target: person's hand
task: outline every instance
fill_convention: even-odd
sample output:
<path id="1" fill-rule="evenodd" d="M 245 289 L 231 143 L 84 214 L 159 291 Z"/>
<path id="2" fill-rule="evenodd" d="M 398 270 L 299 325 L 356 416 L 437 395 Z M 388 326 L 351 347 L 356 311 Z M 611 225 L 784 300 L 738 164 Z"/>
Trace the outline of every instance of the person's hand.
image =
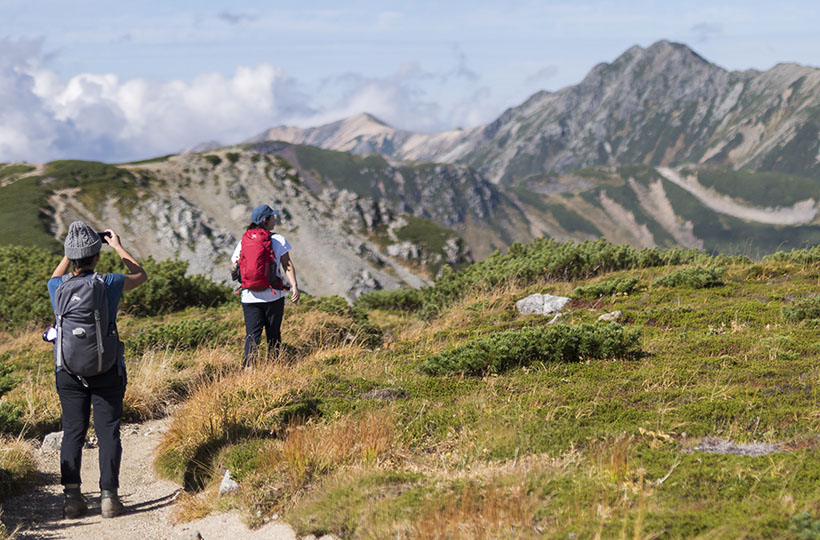
<path id="1" fill-rule="evenodd" d="M 105 229 L 105 232 L 109 233 L 109 236 L 107 238 L 107 242 L 111 247 L 115 249 L 119 247 L 122 247 L 120 241 L 119 236 L 111 229 Z"/>
<path id="2" fill-rule="evenodd" d="M 294 287 L 293 290 L 291 297 L 291 302 L 294 304 L 298 303 L 298 302 L 300 298 L 300 293 L 298 289 L 299 288 Z"/>

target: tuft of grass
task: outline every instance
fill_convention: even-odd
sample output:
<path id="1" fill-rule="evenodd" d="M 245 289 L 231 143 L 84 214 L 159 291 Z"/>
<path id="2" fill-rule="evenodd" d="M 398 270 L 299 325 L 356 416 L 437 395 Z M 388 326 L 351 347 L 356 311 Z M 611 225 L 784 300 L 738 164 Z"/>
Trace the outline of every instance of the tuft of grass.
<path id="1" fill-rule="evenodd" d="M 34 450 L 31 444 L 20 437 L 12 439 L 13 438 L 0 438 L 0 500 L 4 499 L 15 492 L 23 481 L 29 478 L 36 471 L 36 464 L 34 456 Z"/>

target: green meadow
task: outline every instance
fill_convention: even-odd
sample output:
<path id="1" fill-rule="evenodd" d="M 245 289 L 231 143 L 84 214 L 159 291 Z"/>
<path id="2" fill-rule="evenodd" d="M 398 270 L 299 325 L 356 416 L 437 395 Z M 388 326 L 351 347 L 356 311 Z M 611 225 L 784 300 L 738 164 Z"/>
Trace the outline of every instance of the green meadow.
<path id="1" fill-rule="evenodd" d="M 636 250 L 599 241 L 572 245 L 543 240 L 513 247 L 454 273 L 445 270 L 429 289 L 370 292 L 351 306 L 340 297 L 312 298 L 286 308 L 282 355 L 250 372 L 241 370 L 242 312 L 234 296 L 207 281 L 185 275 L 185 266 L 154 262 L 154 288 L 123 299 L 120 332 L 125 339 L 129 377 L 125 416 L 133 423 L 170 414 L 172 422 L 153 464 L 157 472 L 186 488 L 175 507 L 175 518 L 185 520 L 228 509 L 239 510 L 252 527 L 276 513 L 302 535 L 332 533 L 344 538 L 820 538 L 820 375 L 817 360 L 820 355 L 820 257 L 812 250 L 782 252 L 754 262 L 744 257 L 709 256 L 692 250 Z M 49 313 L 45 282 L 56 260 L 45 251 L 0 247 L 0 265 L 25 265 L 33 270 L 12 285 L 2 267 L 0 323 L 0 427 L 6 439 L 0 461 L 0 493 L 7 494 L 33 480 L 31 450 L 45 433 L 59 428 L 59 405 L 53 387 L 51 350 L 39 337 Z M 515 301 L 534 293 L 570 296 L 562 317 L 518 314 Z M 242 486 L 236 494 L 220 498 L 217 488 L 226 468 Z M 154 301 L 179 288 L 189 294 L 177 306 Z M 28 309 L 21 309 L 14 287 L 27 289 Z M 600 315 L 622 312 L 615 322 L 599 321 Z"/>

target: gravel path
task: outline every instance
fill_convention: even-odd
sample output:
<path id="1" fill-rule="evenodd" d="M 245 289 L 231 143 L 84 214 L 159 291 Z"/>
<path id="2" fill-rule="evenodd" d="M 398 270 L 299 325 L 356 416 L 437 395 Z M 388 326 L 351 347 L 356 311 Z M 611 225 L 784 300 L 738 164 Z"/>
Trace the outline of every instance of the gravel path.
<path id="1" fill-rule="evenodd" d="M 213 515 L 197 521 L 174 525 L 169 520 L 179 488 L 175 483 L 156 477 L 152 465 L 155 450 L 169 424 L 168 418 L 141 424 L 124 425 L 122 431 L 123 453 L 120 494 L 127 513 L 117 518 L 102 520 L 100 512 L 97 448 L 88 448 L 83 451 L 83 491 L 89 501 L 89 513 L 81 519 L 67 520 L 62 518 L 62 487 L 59 482 L 59 452 L 37 452 L 39 478 L 19 495 L 4 501 L 2 520 L 10 531 L 20 528 L 15 537 L 20 540 L 38 539 L 107 540 L 194 540 L 200 538 L 204 540 L 243 539 L 296 540 L 295 533 L 287 524 L 272 522 L 259 529 L 250 531 L 235 513 Z"/>

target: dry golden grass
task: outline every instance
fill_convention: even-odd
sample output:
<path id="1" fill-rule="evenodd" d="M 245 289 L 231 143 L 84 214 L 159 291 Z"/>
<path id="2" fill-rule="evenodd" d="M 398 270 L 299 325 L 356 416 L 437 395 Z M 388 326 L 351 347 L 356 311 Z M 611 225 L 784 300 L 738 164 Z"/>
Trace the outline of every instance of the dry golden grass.
<path id="1" fill-rule="evenodd" d="M 173 422 L 159 450 L 159 455 L 172 450 L 186 456 L 208 441 L 229 437 L 239 428 L 250 431 L 268 432 L 277 424 L 276 418 L 284 408 L 280 405 L 285 397 L 305 388 L 311 380 L 300 374 L 296 366 L 263 364 L 255 370 L 223 374 L 212 381 L 202 381 L 193 391 L 182 407 L 176 411 Z"/>
<path id="2" fill-rule="evenodd" d="M 176 524 L 187 522 L 205 517 L 215 509 L 215 503 L 218 493 L 217 489 L 210 488 L 200 493 L 192 493 L 180 491 L 175 500 L 175 504 L 174 509 L 171 515 L 171 521 Z"/>
<path id="3" fill-rule="evenodd" d="M 264 469 L 272 470 L 284 468 L 291 489 L 299 488 L 315 477 L 323 475 L 343 465 L 372 464 L 378 466 L 390 455 L 395 455 L 398 449 L 395 445 L 395 424 L 393 416 L 389 410 L 372 411 L 361 418 L 344 418 L 335 422 L 289 426 L 281 443 L 271 446 L 261 462 Z"/>
<path id="4" fill-rule="evenodd" d="M 30 329 L 18 330 L 14 332 L 0 332 L 0 354 L 10 351 L 17 350 L 31 350 L 39 348 L 48 349 L 52 346 L 43 342 L 41 336 L 43 329 L 28 328 Z"/>
<path id="5" fill-rule="evenodd" d="M 34 454 L 34 448 L 31 443 L 20 437 L 15 438 L 4 438 L 0 439 L 0 468 L 8 472 L 14 477 L 22 478 L 33 472 L 36 468 L 36 464 Z"/>
<path id="6" fill-rule="evenodd" d="M 203 380 L 210 380 L 240 369 L 241 365 L 240 353 L 228 347 L 201 347 L 194 351 L 156 350 L 148 350 L 138 359 L 127 362 L 128 376 L 128 385 L 125 397 L 125 406 L 133 416 L 140 420 L 144 420 L 161 417 L 167 413 L 169 406 L 182 396 L 187 394 Z M 180 371 L 177 365 L 181 363 L 190 365 Z"/>
<path id="7" fill-rule="evenodd" d="M 539 533 L 535 528 L 535 510 L 538 499 L 528 494 L 523 483 L 508 487 L 502 487 L 496 484 L 482 485 L 475 483 L 470 483 L 464 486 L 461 493 L 454 493 L 440 502 L 432 504 L 417 517 L 409 526 L 406 537 L 410 539 L 439 540 L 461 540 L 498 538 L 499 539 L 511 539 L 534 538 Z"/>
<path id="8" fill-rule="evenodd" d="M 283 324 L 282 335 L 283 341 L 288 344 L 297 356 L 301 357 L 322 349 L 335 347 L 344 343 L 348 339 L 349 329 L 352 325 L 350 318 L 318 311 L 309 311 L 292 318 L 288 324 Z"/>

